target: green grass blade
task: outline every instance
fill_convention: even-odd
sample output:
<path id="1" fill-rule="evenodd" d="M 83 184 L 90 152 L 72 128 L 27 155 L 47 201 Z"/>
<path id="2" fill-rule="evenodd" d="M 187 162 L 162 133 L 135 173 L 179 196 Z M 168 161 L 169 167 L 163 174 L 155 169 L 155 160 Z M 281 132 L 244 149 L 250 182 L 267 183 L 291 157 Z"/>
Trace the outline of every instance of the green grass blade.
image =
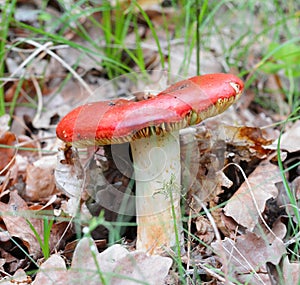
<path id="1" fill-rule="evenodd" d="M 5 65 L 6 51 L 5 53 L 6 40 L 8 35 L 10 23 L 12 22 L 14 10 L 15 10 L 17 0 L 11 0 L 13 1 L 6 0 L 4 5 L 2 9 L 1 19 L 0 38 L 0 78 L 4 77 Z M 5 105 L 4 88 L 0 88 L 0 116 L 4 115 L 5 113 Z"/>

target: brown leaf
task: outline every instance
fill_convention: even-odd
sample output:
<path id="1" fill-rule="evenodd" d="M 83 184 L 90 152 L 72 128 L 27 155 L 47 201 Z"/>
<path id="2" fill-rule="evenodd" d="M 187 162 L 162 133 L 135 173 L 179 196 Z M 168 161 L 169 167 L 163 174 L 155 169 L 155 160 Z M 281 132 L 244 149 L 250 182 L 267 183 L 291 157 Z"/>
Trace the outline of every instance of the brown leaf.
<path id="1" fill-rule="evenodd" d="M 13 276 L 9 278 L 7 277 L 2 279 L 1 281 L 1 285 L 13 285 L 11 284 L 26 285 L 31 284 L 31 280 L 30 276 L 27 276 L 25 271 L 22 269 L 18 269 Z"/>
<path id="2" fill-rule="evenodd" d="M 259 279 L 266 279 L 256 273 L 267 275 L 266 265 L 267 261 L 277 266 L 282 256 L 282 255 L 286 253 L 285 247 L 283 243 L 280 239 L 275 239 L 272 243 L 263 238 L 256 235 L 256 234 L 248 232 L 247 234 L 237 237 L 235 241 L 227 238 L 220 243 L 218 242 L 211 243 L 214 250 L 221 258 L 225 256 L 226 260 L 222 260 L 223 266 L 228 268 L 232 275 L 236 275 L 235 277 L 241 280 L 238 276 L 242 276 L 244 281 L 246 278 L 251 279 L 250 284 L 259 284 Z"/>
<path id="3" fill-rule="evenodd" d="M 55 193 L 55 182 L 53 173 L 56 165 L 56 160 L 57 160 L 56 156 L 45 156 L 31 164 L 28 164 L 26 172 L 26 180 L 25 197 L 31 201 L 36 201 L 47 198 L 50 198 L 51 195 Z"/>
<path id="4" fill-rule="evenodd" d="M 30 214 L 26 202 L 18 195 L 16 191 L 10 191 L 10 198 L 8 204 L 0 202 L 0 208 L 1 216 L 5 224 L 7 230 L 10 235 L 16 237 L 20 238 L 24 243 L 30 253 L 36 257 L 40 255 L 41 251 L 39 244 L 33 232 L 30 228 L 26 220 L 27 219 L 30 221 L 38 233 L 42 236 L 43 228 L 43 223 L 41 219 L 30 218 Z"/>
<path id="5" fill-rule="evenodd" d="M 19 91 L 19 86 L 20 82 L 19 81 L 15 81 L 11 87 L 5 92 L 5 102 L 9 102 L 13 101 L 16 95 L 17 91 L 19 92 L 18 94 L 18 98 L 19 102 L 25 102 L 29 100 L 25 98 L 27 97 L 22 95 L 24 94 L 24 93 L 32 97 L 36 96 L 36 89 L 34 84 L 32 80 L 24 79 L 21 85 L 21 90 L 24 92 Z M 42 93 L 46 95 L 47 93 L 48 95 L 49 91 L 47 88 L 46 84 L 41 83 L 40 86 Z"/>
<path id="6" fill-rule="evenodd" d="M 123 258 L 118 260 L 114 273 L 121 276 L 118 278 L 116 277 L 112 279 L 112 285 L 134 285 L 138 284 L 136 280 L 147 282 L 147 284 L 152 285 L 164 284 L 164 280 L 167 275 L 172 264 L 172 260 L 168 257 L 154 256 L 149 256 L 143 252 L 139 252 L 135 251 L 128 254 Z M 126 278 L 131 278 L 135 280 L 129 280 Z"/>
<path id="7" fill-rule="evenodd" d="M 70 270 L 66 271 L 66 267 L 60 256 L 51 256 L 41 267 L 42 270 L 38 272 L 35 282 L 32 284 L 78 284 L 101 285 L 100 277 L 96 262 L 100 266 L 102 278 L 106 280 L 107 284 L 116 285 L 134 285 L 143 281 L 151 285 L 164 284 L 163 280 L 167 275 L 172 264 L 172 260 L 168 257 L 154 256 L 149 256 L 145 253 L 141 252 L 130 252 L 120 245 L 113 245 L 101 253 L 98 253 L 96 246 L 93 240 L 88 238 L 82 238 L 79 242 L 75 250 L 72 263 Z"/>
<path id="8" fill-rule="evenodd" d="M 196 128 L 189 128 L 184 130 L 180 133 L 181 151 L 182 180 L 182 184 L 187 193 L 187 197 L 190 208 L 191 206 L 198 213 L 201 207 L 193 198 L 194 195 L 198 197 L 204 203 L 214 198 L 223 191 L 220 186 L 231 182 L 224 179 L 225 176 L 219 171 L 224 165 L 224 161 L 226 145 L 224 141 L 214 141 L 212 137 L 212 133 L 207 129 L 203 127 L 198 127 Z"/>
<path id="9" fill-rule="evenodd" d="M 277 219 L 274 223 L 272 227 L 272 234 L 270 231 L 267 235 L 268 240 L 271 242 L 276 238 L 283 239 L 285 236 L 287 232 L 287 230 L 286 225 L 280 220 L 282 219 Z"/>
<path id="10" fill-rule="evenodd" d="M 294 152 L 296 152 L 300 150 L 300 120 L 299 120 L 295 122 L 292 127 L 285 132 L 282 136 L 280 142 L 281 142 L 280 147 L 280 149 L 285 150 L 291 153 Z M 277 149 L 278 140 L 277 140 L 268 148 L 273 149 Z"/>
<path id="11" fill-rule="evenodd" d="M 97 255 L 98 264 L 101 264 L 101 270 L 106 278 L 110 278 L 111 273 L 120 275 L 120 278 L 112 278 L 110 284 L 115 285 L 125 284 L 127 285 L 136 284 L 137 282 L 132 282 L 127 278 L 131 278 L 149 283 L 150 284 L 163 284 L 163 280 L 170 268 L 172 261 L 170 258 L 157 256 L 148 256 L 144 253 L 140 252 L 130 252 L 120 245 L 114 245 L 103 252 Z M 76 280 L 81 280 L 81 282 L 88 280 L 90 284 L 99 284 L 98 277 L 95 273 L 96 271 L 95 261 L 92 257 L 91 249 L 95 248 L 95 244 L 92 240 L 82 239 L 79 243 L 74 253 L 74 258 L 72 264 L 72 270 L 83 268 L 89 268 L 90 272 L 85 272 L 85 274 L 79 273 L 81 272 L 76 273 Z"/>
<path id="12" fill-rule="evenodd" d="M 224 209 L 225 215 L 231 217 L 239 224 L 252 231 L 258 222 L 259 218 L 259 213 L 261 213 L 265 210 L 266 201 L 271 198 L 275 198 L 278 194 L 278 190 L 274 184 L 281 181 L 281 177 L 278 166 L 272 164 L 268 161 L 262 161 L 259 165 L 249 177 L 248 182 L 251 188 L 250 189 L 245 181 L 238 190 L 227 203 Z"/>
<path id="13" fill-rule="evenodd" d="M 196 236 L 202 241 L 207 244 L 210 244 L 213 240 L 215 236 L 213 229 L 209 221 L 203 216 L 197 216 L 194 221 L 196 226 L 196 230 L 195 235 Z"/>
<path id="14" fill-rule="evenodd" d="M 49 257 L 41 266 L 36 278 L 32 284 L 33 285 L 41 285 L 39 284 L 48 285 L 54 285 L 77 284 L 75 283 L 69 283 L 68 280 L 68 276 L 66 266 L 64 260 L 60 255 L 56 254 L 53 255 Z M 79 284 L 81 283 L 76 283 Z"/>
<path id="15" fill-rule="evenodd" d="M 34 211 L 29 208 L 26 203 L 17 193 L 17 191 L 10 191 L 10 198 L 7 204 L 0 201 L 0 212 L 7 231 L 9 235 L 13 237 L 17 237 L 22 240 L 31 255 L 36 258 L 41 256 L 41 249 L 39 244 L 34 233 L 30 227 L 27 221 L 29 221 L 43 241 L 44 231 L 43 219 L 37 215 L 40 211 Z M 51 251 L 56 245 L 57 247 L 59 241 L 64 242 L 64 238 L 61 238 L 63 233 L 67 239 L 69 236 L 69 231 L 65 232 L 68 223 L 62 222 L 60 223 L 56 223 L 52 225 L 50 237 L 50 247 Z"/>
<path id="16" fill-rule="evenodd" d="M 10 163 L 11 163 L 14 156 L 16 150 L 12 147 L 14 146 L 16 142 L 16 138 L 14 134 L 8 131 L 4 133 L 3 133 L 0 138 L 0 144 L 5 146 L 7 147 L 1 147 L 0 150 L 0 171 L 4 171 L 4 173 L 6 172 Z"/>
<path id="17" fill-rule="evenodd" d="M 298 262 L 290 263 L 288 257 L 286 256 L 283 261 L 283 270 L 282 268 L 283 273 L 283 277 L 284 281 L 283 284 L 288 285 L 292 285 L 299 284 L 300 282 L 300 263 Z"/>
<path id="18" fill-rule="evenodd" d="M 271 151 L 265 148 L 272 143 L 272 140 L 266 139 L 264 136 L 263 130 L 259 128 L 243 126 L 243 127 L 228 126 L 224 125 L 223 128 L 219 127 L 218 138 L 223 140 L 229 143 L 234 147 L 239 151 L 243 154 L 242 159 L 246 160 L 246 156 L 246 151 L 250 152 L 248 153 L 249 159 L 254 156 L 261 158 L 265 158 L 267 154 Z"/>

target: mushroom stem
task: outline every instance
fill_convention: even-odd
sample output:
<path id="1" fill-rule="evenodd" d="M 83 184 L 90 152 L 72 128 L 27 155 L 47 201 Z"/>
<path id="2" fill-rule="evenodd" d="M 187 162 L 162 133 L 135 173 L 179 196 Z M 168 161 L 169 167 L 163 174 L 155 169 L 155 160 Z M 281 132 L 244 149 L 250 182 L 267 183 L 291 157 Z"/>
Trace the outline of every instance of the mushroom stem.
<path id="1" fill-rule="evenodd" d="M 138 231 L 137 234 L 137 249 L 149 252 L 151 254 L 157 254 L 161 252 L 164 247 L 170 248 L 175 246 L 178 239 L 182 244 L 182 234 L 181 236 L 182 227 L 180 205 L 180 192 L 181 188 L 180 179 L 181 175 L 180 156 L 179 131 L 175 131 L 161 136 L 155 135 L 131 142 L 131 146 L 134 166 L 136 185 L 136 207 Z"/>

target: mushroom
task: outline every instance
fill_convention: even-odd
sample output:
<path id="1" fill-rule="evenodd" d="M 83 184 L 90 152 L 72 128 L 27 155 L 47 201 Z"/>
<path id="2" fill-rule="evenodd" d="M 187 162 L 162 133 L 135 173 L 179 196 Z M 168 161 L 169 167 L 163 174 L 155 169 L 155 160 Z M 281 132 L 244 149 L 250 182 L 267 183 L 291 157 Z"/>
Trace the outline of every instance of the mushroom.
<path id="1" fill-rule="evenodd" d="M 178 242 L 182 245 L 182 228 L 180 204 L 181 177 L 180 156 L 179 129 L 198 124 L 204 119 L 217 115 L 225 110 L 240 97 L 243 89 L 243 82 L 234 75 L 220 73 L 197 76 L 179 82 L 171 86 L 157 95 L 146 100 L 137 102 L 121 99 L 89 103 L 76 108 L 64 117 L 57 126 L 57 136 L 62 140 L 76 147 L 82 147 L 130 142 L 134 167 L 136 187 L 137 245 L 137 249 L 149 252 L 150 254 L 159 253 L 165 248 L 174 247 Z"/>

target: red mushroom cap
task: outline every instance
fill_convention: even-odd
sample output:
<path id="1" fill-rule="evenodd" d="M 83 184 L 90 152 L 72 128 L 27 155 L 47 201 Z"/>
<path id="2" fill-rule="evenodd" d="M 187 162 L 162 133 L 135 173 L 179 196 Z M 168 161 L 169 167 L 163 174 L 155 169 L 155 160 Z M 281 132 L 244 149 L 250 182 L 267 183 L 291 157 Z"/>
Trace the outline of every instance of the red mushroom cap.
<path id="1" fill-rule="evenodd" d="M 121 99 L 97 102 L 87 104 L 77 107 L 63 118 L 58 125 L 56 130 L 58 138 L 66 142 L 76 144 L 77 146 L 100 145 L 125 142 L 148 136 L 152 134 L 160 135 L 167 132 L 184 128 L 190 125 L 197 124 L 204 119 L 218 114 L 222 112 L 226 109 L 240 96 L 243 89 L 243 82 L 235 76 L 230 74 L 210 74 L 206 75 L 193 77 L 189 79 L 181 81 L 171 86 L 157 95 L 146 100 L 137 102 Z"/>

